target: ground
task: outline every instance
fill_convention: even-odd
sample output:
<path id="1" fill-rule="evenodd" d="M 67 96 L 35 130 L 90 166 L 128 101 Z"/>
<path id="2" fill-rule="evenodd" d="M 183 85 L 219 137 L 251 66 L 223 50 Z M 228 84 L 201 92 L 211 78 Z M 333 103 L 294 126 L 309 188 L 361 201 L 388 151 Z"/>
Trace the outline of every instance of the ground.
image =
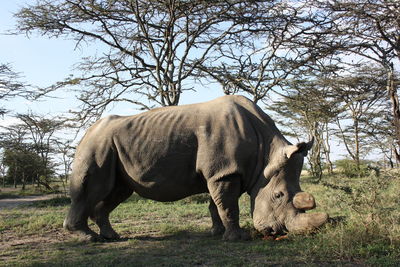
<path id="1" fill-rule="evenodd" d="M 245 242 L 223 242 L 220 237 L 212 237 L 210 233 L 211 221 L 208 211 L 207 196 L 196 196 L 185 200 L 169 203 L 163 203 L 147 200 L 134 195 L 118 207 L 111 215 L 111 221 L 117 232 L 121 234 L 122 239 L 116 242 L 104 242 L 92 243 L 81 240 L 62 229 L 62 223 L 69 206 L 70 201 L 66 196 L 34 201 L 30 198 L 20 198 L 11 206 L 4 207 L 4 196 L 11 196 L 1 189 L 0 227 L 0 266 L 169 266 L 291 266 L 295 265 L 320 266 L 400 266 L 400 213 L 398 199 L 398 191 L 400 180 L 396 178 L 387 179 L 387 184 L 381 188 L 371 187 L 372 178 L 346 180 L 332 177 L 323 184 L 316 184 L 309 180 L 303 181 L 303 189 L 315 195 L 317 202 L 316 212 L 326 211 L 333 217 L 344 217 L 333 224 L 328 224 L 317 232 L 303 235 L 292 235 L 281 241 L 265 240 L 253 230 L 251 218 L 249 214 L 249 200 L 247 194 L 240 199 L 241 217 L 241 225 L 253 233 L 253 240 Z M 382 184 L 384 177 L 375 181 Z M 91 223 L 90 227 L 97 231 L 96 226 Z M 343 190 L 348 187 L 353 190 Z"/>
<path id="2" fill-rule="evenodd" d="M 39 201 L 49 200 L 58 196 L 57 194 L 51 194 L 47 195 L 40 195 L 30 196 L 26 196 L 15 198 L 8 198 L 0 199 L 0 211 L 1 209 L 10 208 L 15 208 L 22 205 L 26 204 L 30 204 Z"/>

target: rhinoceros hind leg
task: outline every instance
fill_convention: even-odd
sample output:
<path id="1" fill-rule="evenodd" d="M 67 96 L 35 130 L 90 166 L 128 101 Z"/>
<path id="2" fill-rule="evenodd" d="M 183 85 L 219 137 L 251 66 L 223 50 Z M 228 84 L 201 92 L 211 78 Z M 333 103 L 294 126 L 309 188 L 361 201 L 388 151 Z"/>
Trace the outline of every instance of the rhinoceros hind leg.
<path id="1" fill-rule="evenodd" d="M 109 220 L 109 216 L 112 211 L 121 203 L 132 195 L 133 189 L 121 181 L 117 177 L 114 187 L 108 196 L 103 200 L 98 203 L 95 208 L 90 217 L 100 228 L 100 236 L 103 238 L 112 240 L 113 239 L 119 239 L 120 237 L 115 231 L 112 227 Z"/>
<path id="2" fill-rule="evenodd" d="M 80 239 L 94 242 L 102 240 L 101 239 L 101 238 L 98 234 L 91 230 L 88 226 L 86 227 L 71 228 L 68 224 L 66 219 L 63 224 L 64 228 L 65 229 L 79 236 Z"/>
<path id="3" fill-rule="evenodd" d="M 65 220 L 64 219 L 63 228 L 73 233 L 78 235 L 82 238 L 89 241 L 99 241 L 100 239 L 99 235 L 90 229 L 87 223 L 87 220 L 89 216 L 88 208 L 86 204 L 81 201 L 75 202 L 73 201 L 71 205 L 70 209 Z"/>
<path id="4" fill-rule="evenodd" d="M 96 169 L 91 173 L 86 170 L 80 172 L 76 172 L 74 176 L 71 179 L 71 186 L 70 190 L 71 196 L 71 206 L 64 222 L 64 228 L 72 232 L 80 235 L 91 241 L 101 241 L 100 236 L 89 228 L 88 223 L 88 218 L 93 212 L 97 204 L 103 200 L 112 190 L 114 182 L 114 175 L 106 175 L 102 170 Z M 78 179 L 83 176 L 85 178 Z"/>
<path id="5" fill-rule="evenodd" d="M 217 236 L 221 235 L 225 232 L 225 228 L 219 215 L 217 207 L 212 199 L 213 198 L 210 198 L 209 209 L 211 216 L 212 221 L 212 225 L 211 232 L 212 236 Z"/>

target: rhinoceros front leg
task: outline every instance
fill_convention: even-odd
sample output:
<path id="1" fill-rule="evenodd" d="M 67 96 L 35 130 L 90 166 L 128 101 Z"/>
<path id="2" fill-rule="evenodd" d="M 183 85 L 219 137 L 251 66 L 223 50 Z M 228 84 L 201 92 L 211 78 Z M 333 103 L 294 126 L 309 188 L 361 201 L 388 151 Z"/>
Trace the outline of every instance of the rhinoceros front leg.
<path id="1" fill-rule="evenodd" d="M 217 208 L 219 216 L 225 229 L 223 236 L 224 240 L 232 241 L 237 240 L 245 240 L 249 239 L 249 234 L 239 227 L 239 211 L 238 200 L 241 194 L 240 181 L 237 177 L 229 176 L 227 177 L 221 178 L 214 180 L 208 181 L 208 187 L 211 197 Z"/>

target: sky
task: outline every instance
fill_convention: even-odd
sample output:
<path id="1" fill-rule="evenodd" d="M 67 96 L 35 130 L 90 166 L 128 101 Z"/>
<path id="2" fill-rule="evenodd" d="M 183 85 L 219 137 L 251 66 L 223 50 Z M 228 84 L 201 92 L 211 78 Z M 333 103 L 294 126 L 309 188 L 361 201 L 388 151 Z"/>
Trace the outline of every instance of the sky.
<path id="1" fill-rule="evenodd" d="M 9 35 L 8 32 L 14 28 L 16 24 L 16 20 L 13 16 L 25 2 L 34 2 L 26 0 L 0 0 L 0 42 L 1 46 L 0 53 L 0 63 L 5 64 L 10 64 L 14 71 L 20 73 L 21 81 L 34 86 L 45 87 L 49 86 L 58 81 L 62 80 L 71 72 L 73 64 L 76 63 L 83 54 L 83 51 L 78 50 L 74 50 L 74 45 L 71 41 L 59 39 L 49 39 L 43 36 L 35 35 L 28 36 L 24 35 Z M 32 102 L 20 99 L 15 99 L 5 104 L 12 109 L 21 112 L 28 109 L 42 113 L 48 113 L 61 112 L 67 108 L 67 104 L 60 101 L 51 101 L 54 103 Z"/>

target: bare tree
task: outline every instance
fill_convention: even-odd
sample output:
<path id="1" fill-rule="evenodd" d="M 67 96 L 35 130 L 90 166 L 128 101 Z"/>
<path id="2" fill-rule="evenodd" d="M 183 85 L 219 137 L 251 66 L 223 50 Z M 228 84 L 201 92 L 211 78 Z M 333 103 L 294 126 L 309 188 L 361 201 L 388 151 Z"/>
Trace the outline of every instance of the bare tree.
<path id="1" fill-rule="evenodd" d="M 208 1 L 196 0 L 192 1 L 174 0 L 122 0 L 118 1 L 98 0 L 40 0 L 32 5 L 27 5 L 16 14 L 18 21 L 17 33 L 28 33 L 37 32 L 50 37 L 65 37 L 74 39 L 77 45 L 96 43 L 102 48 L 99 54 L 84 58 L 78 68 L 83 72 L 81 77 L 72 77 L 47 89 L 51 91 L 64 86 L 79 86 L 79 99 L 83 102 L 77 115 L 80 119 L 86 121 L 92 118 L 98 118 L 111 103 L 127 102 L 146 110 L 156 105 L 178 105 L 182 91 L 193 89 L 190 80 L 195 70 L 208 59 L 214 47 L 224 43 L 233 32 L 248 30 L 243 25 L 243 21 L 236 18 L 236 14 L 244 8 L 253 10 L 257 7 L 254 1 Z"/>
<path id="2" fill-rule="evenodd" d="M 61 164 L 62 173 L 60 176 L 63 187 L 65 194 L 67 194 L 67 185 L 72 163 L 74 148 L 72 145 L 72 141 L 70 140 L 55 140 L 56 146 L 56 150 L 57 154 L 61 155 L 61 159 L 60 166 Z"/>
<path id="3" fill-rule="evenodd" d="M 258 9 L 250 16 L 237 16 L 246 22 L 251 31 L 239 31 L 229 36 L 229 41 L 217 45 L 213 61 L 208 61 L 200 67 L 204 77 L 217 81 L 222 85 L 225 94 L 235 94 L 239 92 L 250 95 L 254 102 L 264 99 L 271 91 L 280 87 L 290 78 L 300 75 L 302 71 L 315 65 L 318 60 L 322 60 L 333 53 L 325 50 L 316 51 L 314 44 L 319 37 L 317 31 L 325 22 L 326 17 L 321 17 L 311 9 L 307 1 L 257 1 Z"/>

